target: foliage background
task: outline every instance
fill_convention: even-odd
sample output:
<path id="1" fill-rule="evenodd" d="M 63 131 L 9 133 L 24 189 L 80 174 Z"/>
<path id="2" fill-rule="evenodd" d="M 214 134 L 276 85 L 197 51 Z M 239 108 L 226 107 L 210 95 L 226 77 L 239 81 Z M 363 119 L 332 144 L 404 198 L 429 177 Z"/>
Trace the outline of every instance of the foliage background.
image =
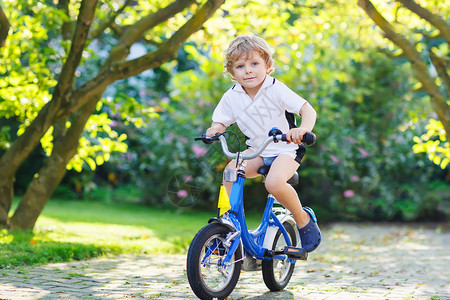
<path id="1" fill-rule="evenodd" d="M 228 1 L 216 15 L 180 50 L 178 59 L 159 68 L 119 82 L 108 88 L 98 111 L 91 119 L 83 138 L 78 156 L 71 161 L 68 174 L 55 195 L 67 198 L 125 202 L 130 201 L 182 209 L 198 208 L 215 210 L 222 170 L 226 163 L 217 144 L 208 146 L 194 142 L 193 138 L 209 126 L 211 114 L 220 97 L 233 83 L 223 72 L 222 52 L 231 39 L 238 34 L 251 32 L 263 36 L 274 49 L 277 70 L 273 75 L 311 102 L 318 112 L 318 121 L 315 130 L 318 137 L 317 144 L 309 149 L 300 170 L 301 182 L 297 188 L 303 204 L 315 208 L 323 221 L 348 220 L 444 220 L 450 215 L 449 167 L 439 168 L 426 153 L 417 153 L 424 135 L 430 133 L 434 118 L 427 95 L 414 90 L 417 86 L 408 63 L 403 59 L 391 60 L 380 49 L 396 52 L 374 29 L 373 25 L 353 1 L 313 1 L 295 2 L 264 0 L 260 1 Z M 32 13 L 15 16 L 23 25 L 11 38 L 22 41 L 19 51 L 2 52 L 15 81 L 0 80 L 0 146 L 5 149 L 48 99 L 66 44 L 51 38 L 52 30 L 57 31 L 64 23 L 64 15 L 48 6 L 36 5 Z M 95 72 L 112 41 L 106 33 L 98 42 L 92 43 L 77 76 L 88 78 Z M 52 146 L 51 135 L 47 134 L 41 142 L 42 146 L 18 176 L 16 186 L 18 192 L 30 181 L 42 158 L 49 154 Z M 247 210 L 260 209 L 264 204 L 265 192 L 259 180 L 248 181 L 245 197 Z M 448 4 L 438 1 L 426 1 L 425 5 L 436 9 L 449 18 Z M 130 51 L 132 56 L 153 45 L 143 43 Z M 431 30 L 419 22 L 411 21 L 410 25 Z M 390 6 L 384 6 L 387 14 L 395 14 Z M 27 70 L 23 69 L 23 59 L 29 60 Z M 50 66 L 51 73 L 38 66 Z M 239 144 L 235 141 L 231 144 L 236 151 Z M 44 51 L 37 54 L 38 44 Z M 20 105 L 12 104 L 19 99 Z"/>

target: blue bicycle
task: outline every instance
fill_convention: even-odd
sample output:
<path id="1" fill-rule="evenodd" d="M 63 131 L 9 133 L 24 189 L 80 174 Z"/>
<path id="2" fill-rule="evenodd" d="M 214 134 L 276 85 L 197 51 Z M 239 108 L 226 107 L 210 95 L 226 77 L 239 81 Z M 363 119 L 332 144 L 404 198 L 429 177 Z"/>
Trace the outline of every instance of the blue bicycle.
<path id="1" fill-rule="evenodd" d="M 285 134 L 278 134 L 268 137 L 254 153 L 246 154 L 241 152 L 231 153 L 228 148 L 225 136 L 221 133 L 213 137 L 201 137 L 196 139 L 208 143 L 219 140 L 223 151 L 226 156 L 237 161 L 237 170 L 228 170 L 224 175 L 225 180 L 233 183 L 230 198 L 231 208 L 221 217 L 211 218 L 206 226 L 201 229 L 195 236 L 190 245 L 187 257 L 187 274 L 190 286 L 199 299 L 225 299 L 234 289 L 239 279 L 241 268 L 245 271 L 252 271 L 261 270 L 265 284 L 272 291 L 279 291 L 286 287 L 293 273 L 296 260 L 307 260 L 307 252 L 296 244 L 301 244 L 293 217 L 288 210 L 278 205 L 276 199 L 269 194 L 261 223 L 256 230 L 248 230 L 244 214 L 243 193 L 245 178 L 245 162 L 260 155 L 271 142 L 287 141 Z M 306 133 L 302 142 L 307 145 L 312 145 L 315 141 L 315 135 L 311 133 Z M 258 172 L 264 176 L 268 173 L 269 168 L 263 166 Z M 290 180 L 291 184 L 299 183 L 297 173 Z"/>

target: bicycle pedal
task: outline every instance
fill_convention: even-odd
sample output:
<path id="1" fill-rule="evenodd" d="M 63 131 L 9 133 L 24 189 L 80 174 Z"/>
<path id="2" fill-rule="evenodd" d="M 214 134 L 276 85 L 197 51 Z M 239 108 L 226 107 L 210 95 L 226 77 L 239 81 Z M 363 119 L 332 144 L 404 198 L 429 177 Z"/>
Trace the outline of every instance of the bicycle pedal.
<path id="1" fill-rule="evenodd" d="M 290 246 L 286 246 L 283 251 L 283 255 L 284 254 L 288 255 L 289 258 L 296 260 L 307 260 L 308 252 L 302 248 L 298 248 Z"/>

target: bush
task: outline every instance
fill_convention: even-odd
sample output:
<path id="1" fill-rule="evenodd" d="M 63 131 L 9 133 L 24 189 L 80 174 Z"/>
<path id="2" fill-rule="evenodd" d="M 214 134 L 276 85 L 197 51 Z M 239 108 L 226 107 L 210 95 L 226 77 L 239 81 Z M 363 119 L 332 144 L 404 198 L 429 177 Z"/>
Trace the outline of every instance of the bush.
<path id="1" fill-rule="evenodd" d="M 343 47 L 335 51 L 326 51 L 326 45 L 301 44 L 296 51 L 320 53 L 314 60 L 304 55 L 302 68 L 281 68 L 274 75 L 312 103 L 318 112 L 318 120 L 314 130 L 318 137 L 317 144 L 308 150 L 300 169 L 300 184 L 297 188 L 303 204 L 317 209 L 320 218 L 332 220 L 440 220 L 448 218 L 445 198 L 440 196 L 445 190 L 445 182 L 448 170 L 438 176 L 440 169 L 435 166 L 422 154 L 415 154 L 412 149 L 414 136 L 426 125 L 421 121 L 432 108 L 423 105 L 423 100 L 411 92 L 410 69 L 406 66 L 393 64 L 391 60 L 373 50 L 368 49 L 364 53 L 357 51 L 358 45 L 349 37 L 341 36 L 342 41 L 335 41 Z M 158 104 L 159 118 L 152 119 L 145 128 L 135 128 L 128 131 L 130 152 L 115 158 L 118 172 L 130 174 L 129 182 L 137 182 L 143 193 L 146 203 L 182 207 L 215 207 L 223 168 L 227 162 L 217 144 L 206 146 L 192 140 L 210 125 L 212 111 L 223 94 L 232 84 L 223 74 L 222 59 L 214 50 L 203 56 L 190 47 L 191 54 L 199 64 L 196 68 L 174 75 L 169 86 L 170 96 L 151 100 Z M 245 204 L 250 209 L 263 207 L 266 193 L 258 180 L 246 181 Z M 295 54 L 283 56 L 287 65 L 292 66 L 299 63 Z M 277 52 L 289 51 L 289 45 L 280 44 Z"/>

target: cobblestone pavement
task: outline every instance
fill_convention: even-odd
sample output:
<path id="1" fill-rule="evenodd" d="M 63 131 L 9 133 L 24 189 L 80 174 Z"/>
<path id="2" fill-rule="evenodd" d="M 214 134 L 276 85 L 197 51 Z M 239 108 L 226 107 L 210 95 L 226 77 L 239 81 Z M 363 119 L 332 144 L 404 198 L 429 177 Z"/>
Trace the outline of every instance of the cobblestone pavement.
<path id="1" fill-rule="evenodd" d="M 442 226 L 404 225 L 336 224 L 322 229 L 324 240 L 319 248 L 311 254 L 306 262 L 299 261 L 288 287 L 283 291 L 275 293 L 269 292 L 263 282 L 261 272 L 242 272 L 239 283 L 228 299 L 412 299 L 450 299 L 450 232 L 442 230 Z M 0 270 L 0 299 L 192 299 L 196 299 L 188 284 L 185 268 L 185 255 L 148 256 L 123 256 L 107 258 L 100 258 L 87 261 L 53 264 L 36 267 L 26 267 Z"/>

